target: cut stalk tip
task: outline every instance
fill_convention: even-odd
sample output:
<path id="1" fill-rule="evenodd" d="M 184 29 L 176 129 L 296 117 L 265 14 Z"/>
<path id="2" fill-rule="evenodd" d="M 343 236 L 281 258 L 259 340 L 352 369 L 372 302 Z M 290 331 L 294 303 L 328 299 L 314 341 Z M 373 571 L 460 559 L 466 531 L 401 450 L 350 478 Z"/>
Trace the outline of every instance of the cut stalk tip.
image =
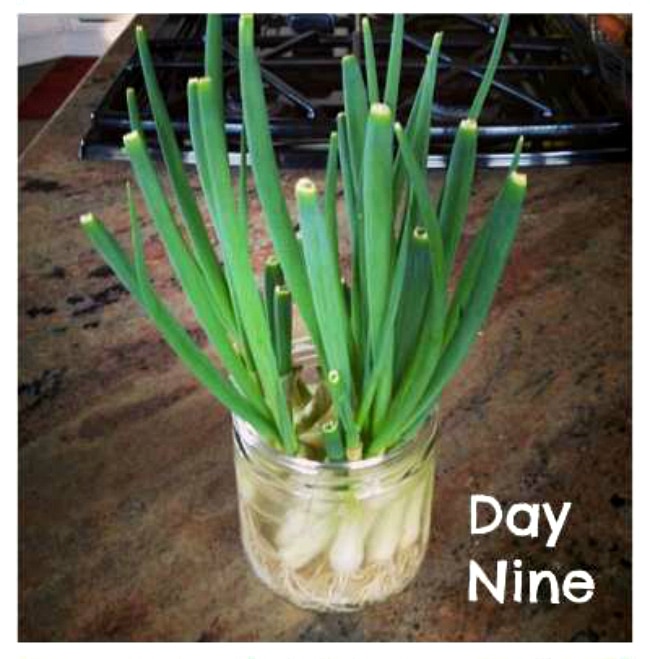
<path id="1" fill-rule="evenodd" d="M 362 459 L 362 449 L 359 445 L 359 447 L 351 447 L 347 449 L 346 454 L 348 461 L 354 461 Z"/>
<path id="2" fill-rule="evenodd" d="M 124 145 L 126 146 L 141 139 L 138 131 L 132 131 L 124 135 L 123 140 Z"/>
<path id="3" fill-rule="evenodd" d="M 459 128 L 459 130 L 463 131 L 468 133 L 477 131 L 478 127 L 476 120 L 471 118 L 468 118 L 461 121 Z"/>
<path id="4" fill-rule="evenodd" d="M 378 119 L 390 121 L 392 117 L 392 113 L 390 107 L 383 103 L 373 103 L 370 109 L 370 113 L 371 117 Z"/>
<path id="5" fill-rule="evenodd" d="M 209 76 L 202 76 L 197 78 L 196 79 L 197 85 L 200 90 L 204 90 L 208 89 L 212 87 L 212 78 Z"/>
<path id="6" fill-rule="evenodd" d="M 340 374 L 338 370 L 333 369 L 329 371 L 327 377 L 329 382 L 333 385 L 338 385 L 340 382 L 340 378 L 341 380 Z"/>
<path id="7" fill-rule="evenodd" d="M 329 420 L 322 425 L 322 432 L 328 434 L 337 432 L 338 428 L 338 424 L 336 420 Z"/>
<path id="8" fill-rule="evenodd" d="M 514 172 L 509 176 L 512 182 L 519 187 L 526 187 L 527 183 L 527 175 L 519 172 Z"/>
<path id="9" fill-rule="evenodd" d="M 273 255 L 268 256 L 265 262 L 267 266 L 272 267 L 276 267 L 281 264 L 278 258 L 275 254 L 271 254 Z"/>
<path id="10" fill-rule="evenodd" d="M 79 219 L 81 225 L 89 225 L 95 222 L 96 221 L 94 215 L 91 213 L 87 213 L 82 215 L 81 215 Z"/>
<path id="11" fill-rule="evenodd" d="M 416 226 L 413 231 L 413 235 L 414 239 L 421 241 L 428 240 L 428 233 L 426 229 L 421 226 Z"/>
<path id="12" fill-rule="evenodd" d="M 297 196 L 314 196 L 316 193 L 316 187 L 314 183 L 311 179 L 305 177 L 298 180 L 295 190 Z"/>

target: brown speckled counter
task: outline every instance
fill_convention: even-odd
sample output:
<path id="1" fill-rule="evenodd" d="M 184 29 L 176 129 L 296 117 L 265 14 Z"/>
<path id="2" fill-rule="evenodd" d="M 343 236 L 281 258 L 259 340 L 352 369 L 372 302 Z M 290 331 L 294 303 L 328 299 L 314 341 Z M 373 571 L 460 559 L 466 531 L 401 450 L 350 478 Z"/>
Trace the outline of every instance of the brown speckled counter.
<path id="1" fill-rule="evenodd" d="M 630 342 L 631 338 L 630 248 L 631 236 L 630 166 L 625 164 L 529 171 L 529 195 L 514 254 L 488 324 L 465 367 L 444 396 L 433 535 L 423 569 L 410 589 L 385 604 L 351 616 L 323 616 L 297 610 L 269 593 L 248 570 L 239 543 L 229 415 L 182 368 L 78 230 L 78 215 L 92 209 L 126 240 L 129 234 L 122 182 L 130 175 L 127 164 L 79 162 L 76 151 L 92 110 L 131 51 L 130 29 L 90 74 L 69 103 L 28 150 L 19 166 L 20 640 L 66 640 L 471 640 L 602 641 L 629 640 L 631 632 Z M 484 594 L 478 603 L 467 602 L 468 563 L 471 557 L 491 571 L 496 560 L 520 557 L 527 569 L 552 568 L 560 577 L 572 568 L 589 570 L 596 582 L 596 596 L 588 604 L 498 604 Z M 469 537 L 469 494 L 488 493 L 505 502 L 573 502 L 568 524 L 555 550 L 545 549 L 542 542 L 498 532 L 487 536 Z M 147 254 L 160 287 L 195 328 L 165 265 L 161 246 L 147 225 Z M 479 172 L 468 235 L 493 197 L 504 172 Z M 253 199 L 253 238 L 259 260 L 270 248 L 261 230 L 258 202 Z M 287 192 L 301 172 L 286 174 Z"/>

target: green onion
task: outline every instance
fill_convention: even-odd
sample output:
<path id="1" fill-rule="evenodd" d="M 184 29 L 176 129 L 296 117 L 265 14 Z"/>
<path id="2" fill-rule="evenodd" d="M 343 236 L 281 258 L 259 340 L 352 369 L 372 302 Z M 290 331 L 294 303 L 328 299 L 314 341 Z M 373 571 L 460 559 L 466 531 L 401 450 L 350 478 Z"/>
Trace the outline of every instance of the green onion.
<path id="1" fill-rule="evenodd" d="M 357 198 L 347 135 L 347 124 L 345 114 L 341 112 L 337 117 L 337 131 L 339 147 L 339 156 L 341 167 L 341 175 L 346 209 L 350 228 L 352 273 L 351 304 L 351 323 L 353 340 L 357 347 L 362 345 L 365 339 L 367 324 L 365 309 L 365 266 L 363 258 L 363 244 L 362 221 L 359 202 Z M 357 382 L 360 374 L 356 373 Z"/>
<path id="2" fill-rule="evenodd" d="M 478 120 L 484 104 L 491 87 L 502 52 L 503 47 L 507 34 L 509 19 L 509 15 L 503 15 L 500 22 L 494 46 L 484 75 L 478 90 L 468 114 L 468 118 Z"/>
<path id="3" fill-rule="evenodd" d="M 385 85 L 383 102 L 390 107 L 394 115 L 396 114 L 401 69 L 403 45 L 404 23 L 404 17 L 401 13 L 394 16 L 393 24 L 387 76 Z"/>
<path id="4" fill-rule="evenodd" d="M 253 37 L 254 33 L 253 16 L 241 15 L 239 27 L 239 64 L 244 120 L 258 195 L 264 210 L 277 255 L 282 265 L 283 271 L 290 289 L 317 346 L 320 342 L 313 301 L 311 297 L 305 267 L 283 194 L 270 133 L 259 64 L 255 55 Z"/>
<path id="5" fill-rule="evenodd" d="M 94 246 L 102 255 L 129 292 L 139 301 L 167 342 L 179 358 L 208 391 L 242 418 L 246 420 L 272 442 L 277 436 L 277 431 L 266 415 L 260 412 L 248 397 L 243 396 L 229 383 L 223 377 L 189 335 L 162 303 L 148 282 L 146 274 L 137 274 L 123 250 L 104 226 L 93 214 L 82 215 L 80 220 L 82 228 Z M 136 214 L 130 204 L 132 217 Z M 137 257 L 136 261 L 143 261 L 143 257 Z"/>
<path id="6" fill-rule="evenodd" d="M 187 176 L 168 111 L 163 102 L 144 30 L 137 28 L 136 37 L 148 97 L 168 178 L 183 225 L 177 219 L 147 148 L 135 92 L 129 88 L 126 99 L 132 131 L 124 137 L 124 147 L 153 225 L 161 238 L 172 269 L 225 374 L 202 351 L 158 295 L 147 268 L 140 225 L 130 188 L 127 192 L 134 261 L 101 222 L 91 215 L 82 217 L 82 229 L 188 369 L 216 397 L 256 429 L 273 446 L 289 454 L 330 462 L 350 461 L 387 452 L 416 433 L 463 362 L 488 313 L 514 241 L 526 189 L 526 178 L 517 171 L 524 140 L 518 140 L 501 192 L 473 240 L 455 286 L 451 280 L 471 198 L 481 111 L 486 102 L 504 45 L 509 18 L 502 17 L 488 65 L 467 117 L 458 126 L 442 188 L 436 202 L 429 193 L 427 171 L 432 112 L 442 34 L 434 35 L 406 126 L 396 123 L 404 31 L 404 16 L 394 17 L 386 77 L 381 94 L 370 19 L 362 21 L 365 79 L 356 56 L 347 54 L 341 60 L 343 107 L 330 134 L 322 197 L 311 180 L 303 178 L 296 183 L 296 218 L 291 216 L 276 161 L 265 102 L 262 72 L 255 51 L 253 17 L 240 16 L 238 57 L 244 125 L 240 141 L 240 174 L 236 185 L 231 177 L 225 126 L 222 18 L 213 14 L 207 18 L 203 77 L 188 80 L 187 97 L 190 134 L 201 188 L 224 263 L 220 263 Z M 381 517 L 368 516 L 354 534 L 349 523 L 361 511 L 352 504 L 345 524 L 323 519 L 322 538 L 299 551 L 283 541 L 282 552 L 301 566 L 332 543 L 329 559 L 336 572 L 347 573 L 366 555 L 385 560 L 418 537 L 421 502 L 427 491 L 423 484 L 407 505 L 395 500 Z M 261 294 L 249 249 L 248 162 L 276 253 L 265 262 Z M 292 359 L 293 300 L 304 319 L 319 360 L 315 382 Z M 338 206 L 339 173 L 351 246 L 349 274 L 340 261 L 341 245 L 348 243 L 339 233 Z M 392 518 L 408 517 L 403 538 L 396 537 Z"/>
<path id="7" fill-rule="evenodd" d="M 343 446 L 340 429 L 338 423 L 335 421 L 329 421 L 322 425 L 322 434 L 324 439 L 327 456 L 327 459 L 331 462 L 343 462 L 345 459 L 345 452 Z"/>
<path id="8" fill-rule="evenodd" d="M 223 94 L 223 73 L 222 20 L 220 15 L 210 14 L 207 18 L 205 41 L 204 66 L 205 77 L 210 78 L 213 83 L 216 95 L 215 95 L 220 121 L 224 121 Z"/>
<path id="9" fill-rule="evenodd" d="M 357 460 L 361 458 L 362 454 L 362 449 L 359 429 L 354 419 L 348 393 L 351 385 L 342 379 L 340 372 L 336 370 L 330 370 L 327 375 L 327 383 L 329 387 L 334 406 L 337 412 L 338 417 L 345 430 L 346 453 L 348 460 Z"/>
<path id="10" fill-rule="evenodd" d="M 292 326 L 292 306 L 291 295 L 286 286 L 277 285 L 274 291 L 274 322 L 275 352 L 277 359 L 279 373 L 281 377 L 285 377 L 289 375 L 292 369 L 291 350 Z"/>
<path id="11" fill-rule="evenodd" d="M 389 106 L 374 103 L 369 112 L 364 149 L 364 167 L 363 196 L 364 218 L 364 246 L 369 326 L 369 343 L 371 354 L 376 355 L 383 316 L 388 296 L 391 269 L 393 264 L 392 170 L 391 158 L 377 158 L 377 153 L 391 154 L 393 129 L 392 124 L 392 116 Z"/>
<path id="12" fill-rule="evenodd" d="M 174 134 L 174 130 L 159 87 L 144 28 L 136 26 L 136 40 L 146 88 L 155 121 L 160 146 L 180 212 L 188 228 L 197 261 L 203 272 L 204 277 L 216 304 L 223 323 L 232 334 L 236 332 L 233 313 L 222 270 L 215 255 L 195 198 L 184 170 L 181 153 Z"/>
<path id="13" fill-rule="evenodd" d="M 373 38 L 369 18 L 365 17 L 362 20 L 362 28 L 364 48 L 364 54 L 366 70 L 366 74 L 368 93 L 368 99 L 371 104 L 379 102 L 379 90 Z"/>
<path id="14" fill-rule="evenodd" d="M 128 87 L 126 93 L 128 114 L 131 130 L 143 133 L 143 130 L 135 91 L 132 87 Z"/>
<path id="15" fill-rule="evenodd" d="M 429 275 L 432 267 L 428 234 L 423 227 L 416 227 L 408 242 L 408 253 L 404 283 L 404 287 L 397 319 L 396 334 L 399 338 L 396 346 L 395 365 L 395 376 L 397 380 L 401 380 L 405 370 L 409 356 L 413 354 L 414 348 L 417 342 L 425 316 L 425 311 L 428 307 L 431 288 L 431 279 Z"/>
<path id="16" fill-rule="evenodd" d="M 337 199 L 338 171 L 337 167 L 338 161 L 338 134 L 335 132 L 331 132 L 330 137 L 325 179 L 324 208 L 327 231 L 329 235 L 328 241 L 332 250 L 334 259 L 338 261 L 339 247 L 337 216 Z"/>
<path id="17" fill-rule="evenodd" d="M 277 345 L 275 334 L 275 323 L 274 319 L 275 315 L 275 288 L 284 284 L 284 279 L 279 261 L 275 255 L 270 255 L 265 262 L 264 277 L 264 299 L 266 308 L 268 325 L 270 329 L 273 344 Z"/>
<path id="18" fill-rule="evenodd" d="M 342 78 L 347 140 L 351 171 L 358 203 L 360 204 L 362 167 L 365 136 L 365 128 L 368 111 L 368 98 L 360 67 L 357 58 L 353 55 L 346 55 L 341 59 L 342 69 Z"/>
<path id="19" fill-rule="evenodd" d="M 296 186 L 296 195 L 306 264 L 313 298 L 316 305 L 316 314 L 323 343 L 327 370 L 335 369 L 341 373 L 346 384 L 348 397 L 353 395 L 349 348 L 349 321 L 345 307 L 345 302 L 340 282 L 339 260 L 335 260 L 332 248 L 329 243 L 330 237 L 326 221 L 320 209 L 315 185 L 308 179 L 301 179 Z"/>
<path id="20" fill-rule="evenodd" d="M 450 274 L 457 248 L 462 232 L 464 222 L 467 214 L 472 186 L 477 147 L 478 128 L 475 120 L 467 119 L 460 123 L 453 146 L 448 169 L 441 198 L 439 215 L 445 249 L 445 259 L 447 266 L 447 276 Z"/>
<path id="21" fill-rule="evenodd" d="M 437 32 L 433 37 L 430 51 L 426 59 L 425 69 L 416 94 L 415 100 L 411 109 L 406 128 L 406 134 L 412 145 L 417 161 L 425 166 L 429 150 L 431 119 L 434 93 L 436 84 L 438 59 L 443 35 Z M 399 157 L 396 162 L 393 185 L 394 191 L 394 207 L 397 211 L 406 187 L 407 178 L 402 161 Z"/>
<path id="22" fill-rule="evenodd" d="M 211 215 L 222 243 L 227 246 L 224 255 L 236 309 L 242 323 L 266 400 L 275 418 L 288 451 L 292 452 L 297 449 L 297 443 L 291 424 L 287 404 L 278 375 L 278 369 L 270 333 L 266 322 L 265 313 L 248 255 L 247 226 L 238 219 L 229 170 L 225 133 L 218 119 L 219 108 L 216 99 L 216 90 L 210 77 L 188 82 L 188 94 L 191 98 L 196 94 L 196 102 L 191 103 L 190 127 L 203 189 L 211 207 Z"/>

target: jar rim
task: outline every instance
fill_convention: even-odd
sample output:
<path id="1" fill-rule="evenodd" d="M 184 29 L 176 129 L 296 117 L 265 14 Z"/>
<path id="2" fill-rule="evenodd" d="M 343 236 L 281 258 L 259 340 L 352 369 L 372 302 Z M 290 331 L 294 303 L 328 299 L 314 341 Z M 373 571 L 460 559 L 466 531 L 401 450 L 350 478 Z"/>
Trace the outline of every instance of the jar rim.
<path id="1" fill-rule="evenodd" d="M 423 435 L 419 431 L 395 448 L 380 455 L 358 460 L 338 462 L 323 462 L 303 457 L 290 455 L 282 452 L 271 446 L 252 425 L 236 415 L 232 414 L 233 426 L 235 437 L 249 449 L 259 454 L 273 463 L 291 470 L 307 474 L 319 472 L 324 473 L 364 474 L 397 462 L 416 450 L 429 439 L 433 445 L 436 440 L 439 421 L 439 406 L 435 405 L 423 426 L 429 423 L 433 424 L 432 431 Z"/>

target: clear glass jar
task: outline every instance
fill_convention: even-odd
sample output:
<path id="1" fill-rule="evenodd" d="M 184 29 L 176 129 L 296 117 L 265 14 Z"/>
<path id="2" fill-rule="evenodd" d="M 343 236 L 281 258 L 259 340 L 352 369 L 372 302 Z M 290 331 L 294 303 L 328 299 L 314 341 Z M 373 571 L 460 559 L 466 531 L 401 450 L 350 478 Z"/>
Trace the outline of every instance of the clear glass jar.
<path id="1" fill-rule="evenodd" d="M 284 454 L 269 446 L 251 426 L 235 416 L 233 423 L 241 534 L 247 557 L 256 575 L 276 593 L 299 607 L 321 611 L 352 611 L 371 603 L 381 601 L 405 588 L 417 573 L 426 551 L 429 535 L 434 481 L 437 416 L 434 412 L 417 434 L 398 448 L 381 456 L 347 463 L 325 463 Z M 294 347 L 294 356 L 304 364 L 313 363 L 313 353 L 303 342 Z"/>

